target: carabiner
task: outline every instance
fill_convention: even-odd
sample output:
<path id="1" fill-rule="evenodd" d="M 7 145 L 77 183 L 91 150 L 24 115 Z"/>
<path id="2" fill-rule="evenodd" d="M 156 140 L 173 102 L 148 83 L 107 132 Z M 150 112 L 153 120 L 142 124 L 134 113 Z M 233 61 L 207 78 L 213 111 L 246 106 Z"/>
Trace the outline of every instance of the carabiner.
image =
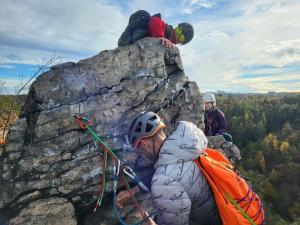
<path id="1" fill-rule="evenodd" d="M 136 175 L 132 169 L 133 168 L 131 168 L 127 166 L 126 165 L 123 169 L 124 173 L 134 180 L 145 192 L 150 192 L 146 185 L 142 182 L 140 178 Z M 130 171 L 129 173 L 127 170 L 127 169 Z"/>

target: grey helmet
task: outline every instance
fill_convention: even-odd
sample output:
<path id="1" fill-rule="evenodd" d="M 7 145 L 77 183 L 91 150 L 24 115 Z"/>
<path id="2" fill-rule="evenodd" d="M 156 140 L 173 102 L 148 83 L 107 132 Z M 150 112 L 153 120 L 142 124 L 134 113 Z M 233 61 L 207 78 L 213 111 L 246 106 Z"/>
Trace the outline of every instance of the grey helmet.
<path id="1" fill-rule="evenodd" d="M 142 138 L 145 138 L 150 137 L 157 133 L 160 129 L 165 127 L 165 125 L 157 114 L 153 112 L 140 112 L 142 113 L 138 114 L 132 122 L 130 128 L 128 132 L 129 143 L 135 148 L 136 148 L 139 142 Z"/>

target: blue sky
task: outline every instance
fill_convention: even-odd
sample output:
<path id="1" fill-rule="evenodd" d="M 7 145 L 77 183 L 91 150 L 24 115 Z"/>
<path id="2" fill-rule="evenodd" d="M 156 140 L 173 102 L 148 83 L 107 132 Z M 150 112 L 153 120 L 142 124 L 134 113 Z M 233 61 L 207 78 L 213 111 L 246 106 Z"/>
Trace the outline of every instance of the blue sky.
<path id="1" fill-rule="evenodd" d="M 34 0 L 21 1 L 13 0 L 0 0 L 0 68 L 0 80 L 5 80 L 10 91 L 19 84 L 20 76 L 26 77 L 34 73 L 34 66 L 54 56 L 60 56 L 59 63 L 70 61 L 76 62 L 81 59 L 93 56 L 103 50 L 116 48 L 118 38 L 126 26 L 130 14 L 139 9 L 144 9 L 153 14 L 160 12 L 167 23 L 175 25 L 184 21 L 193 23 L 196 35 L 190 44 L 183 46 L 179 46 L 186 74 L 192 80 L 196 81 L 201 91 L 213 91 L 220 90 L 233 92 L 300 91 L 300 0 L 194 0 L 150 0 L 61 0 L 44 1 Z"/>

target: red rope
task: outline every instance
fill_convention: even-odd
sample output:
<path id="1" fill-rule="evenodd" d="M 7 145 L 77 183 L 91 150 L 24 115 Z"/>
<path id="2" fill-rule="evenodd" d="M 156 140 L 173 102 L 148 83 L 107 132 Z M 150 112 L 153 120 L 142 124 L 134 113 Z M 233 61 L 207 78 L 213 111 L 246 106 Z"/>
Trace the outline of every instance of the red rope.
<path id="1" fill-rule="evenodd" d="M 99 191 L 97 203 L 95 207 L 94 212 L 98 209 L 100 199 L 101 199 L 102 194 L 104 191 L 105 175 L 107 164 L 106 159 L 108 154 L 111 156 L 117 166 L 118 164 L 118 159 L 116 159 L 114 155 L 104 146 L 106 145 L 101 144 L 100 146 L 102 147 L 103 151 L 103 158 L 102 165 L 103 169 L 101 183 Z M 126 188 L 130 193 L 132 199 L 133 199 L 135 206 L 139 211 L 143 217 L 144 219 L 146 216 L 143 211 L 142 209 L 139 205 L 131 189 L 128 185 L 124 176 L 123 172 L 122 172 L 118 175 L 120 176 L 123 183 Z"/>
<path id="2" fill-rule="evenodd" d="M 132 192 L 131 188 L 130 188 L 125 180 L 127 178 L 125 178 L 123 173 L 120 174 L 120 175 L 123 183 L 128 191 L 129 191 L 131 196 L 134 201 L 135 206 L 140 212 L 144 219 L 146 216 L 144 213 L 144 212 L 139 205 L 133 193 Z"/>
<path id="3" fill-rule="evenodd" d="M 107 156 L 107 152 L 108 152 L 105 146 L 102 146 L 103 152 L 102 168 L 102 172 L 101 183 L 99 190 L 98 197 L 96 205 L 94 209 L 94 213 L 98 208 L 99 204 L 102 194 L 104 191 L 105 177 L 107 162 L 106 163 Z"/>

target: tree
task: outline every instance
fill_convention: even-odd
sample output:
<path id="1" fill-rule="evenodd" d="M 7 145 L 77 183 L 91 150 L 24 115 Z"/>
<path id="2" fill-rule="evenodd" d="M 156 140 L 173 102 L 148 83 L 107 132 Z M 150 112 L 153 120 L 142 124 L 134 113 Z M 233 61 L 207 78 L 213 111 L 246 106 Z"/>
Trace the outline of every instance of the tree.
<path id="1" fill-rule="evenodd" d="M 286 141 L 284 141 L 280 143 L 279 151 L 282 153 L 287 153 L 290 147 L 289 143 Z"/>
<path id="2" fill-rule="evenodd" d="M 261 172 L 263 172 L 265 169 L 266 164 L 264 156 L 262 152 L 263 151 L 258 151 L 256 154 L 255 159 L 256 163 L 258 166 Z"/>
<path id="3" fill-rule="evenodd" d="M 32 75 L 24 82 L 23 83 L 22 78 L 18 87 L 16 87 L 16 91 L 14 96 L 8 95 L 7 90 L 5 86 L 6 83 L 5 80 L 0 80 L 0 94 L 5 103 L 2 104 L 0 110 L 0 122 L 2 126 L 0 126 L 1 130 L 0 137 L 0 144 L 5 144 L 5 139 L 9 128 L 13 122 L 17 119 L 19 110 L 21 109 L 18 109 L 17 101 L 18 97 L 23 91 L 27 90 L 34 79 L 43 72 L 47 70 L 54 63 L 58 61 L 59 57 L 55 56 L 47 60 L 44 60 L 42 64 L 37 66 L 36 70 L 33 75 Z"/>
<path id="4" fill-rule="evenodd" d="M 293 205 L 292 203 L 292 206 L 288 207 L 287 211 L 290 218 L 294 220 L 298 218 L 299 220 L 300 218 L 300 199 L 297 200 L 299 201 L 295 201 Z"/>
<path id="5" fill-rule="evenodd" d="M 283 126 L 282 131 L 281 129 L 281 133 L 282 139 L 286 139 L 288 136 L 292 134 L 294 130 L 290 124 L 290 123 L 288 120 Z"/>
<path id="6" fill-rule="evenodd" d="M 218 104 L 225 114 L 229 123 L 229 132 L 233 135 L 234 139 L 242 154 L 242 160 L 239 169 L 243 169 L 242 174 L 249 178 L 255 190 L 262 193 L 263 200 L 268 212 L 272 211 L 270 223 L 276 225 L 299 224 L 300 218 L 299 214 L 300 186 L 300 94 L 279 94 L 275 96 L 261 95 L 231 95 L 230 98 L 225 95 L 218 99 Z M 285 218 L 284 221 L 281 217 Z"/>

